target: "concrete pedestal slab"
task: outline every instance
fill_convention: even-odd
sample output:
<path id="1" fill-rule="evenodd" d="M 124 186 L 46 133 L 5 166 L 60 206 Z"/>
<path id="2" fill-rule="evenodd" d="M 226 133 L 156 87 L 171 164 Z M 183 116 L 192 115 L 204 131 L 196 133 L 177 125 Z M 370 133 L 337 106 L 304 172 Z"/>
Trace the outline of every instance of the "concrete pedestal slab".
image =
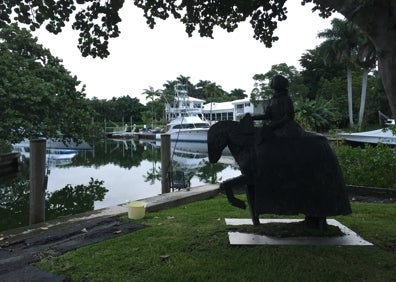
<path id="1" fill-rule="evenodd" d="M 363 239 L 359 235 L 336 220 L 334 219 L 327 219 L 327 223 L 330 225 L 338 226 L 344 235 L 335 237 L 301 237 L 279 238 L 262 235 L 252 234 L 237 232 L 228 232 L 230 244 L 233 245 L 316 245 L 323 246 L 327 245 L 364 246 L 372 246 L 373 244 Z M 252 225 L 252 220 L 248 219 L 226 218 L 225 221 L 227 225 Z M 264 224 L 272 222 L 289 223 L 303 221 L 300 219 L 260 219 L 260 223 Z"/>

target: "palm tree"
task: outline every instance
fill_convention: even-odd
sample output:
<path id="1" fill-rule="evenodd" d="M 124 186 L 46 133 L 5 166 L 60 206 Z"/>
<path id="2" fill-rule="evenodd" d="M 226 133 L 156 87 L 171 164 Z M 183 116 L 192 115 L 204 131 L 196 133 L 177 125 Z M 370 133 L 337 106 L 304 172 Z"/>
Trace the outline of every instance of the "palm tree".
<path id="1" fill-rule="evenodd" d="M 199 81 L 195 86 L 195 95 L 194 97 L 205 100 L 207 100 L 206 93 L 204 92 L 205 86 L 213 82 L 206 80 L 199 80 Z"/>
<path id="2" fill-rule="evenodd" d="M 163 91 L 163 96 L 166 101 L 166 103 L 173 101 L 173 103 L 177 103 L 175 88 L 176 85 L 182 85 L 186 87 L 188 91 L 188 95 L 189 95 L 195 91 L 194 86 L 190 81 L 190 77 L 181 75 L 180 75 L 175 79 L 177 80 L 169 81 L 169 80 L 164 84 L 163 85 L 165 89 Z"/>
<path id="3" fill-rule="evenodd" d="M 224 91 L 220 85 L 218 85 L 214 82 L 210 82 L 203 87 L 203 92 L 204 92 L 207 99 L 209 99 L 210 97 L 211 102 L 222 102 L 224 97 L 223 98 Z"/>
<path id="4" fill-rule="evenodd" d="M 348 110 L 350 127 L 353 127 L 354 123 L 353 118 L 352 95 L 352 67 L 355 61 L 356 51 L 359 32 L 356 26 L 355 26 L 350 22 L 336 18 L 331 21 L 332 28 L 318 33 L 318 37 L 327 39 L 319 46 L 326 63 L 331 64 L 335 61 L 346 65 L 347 71 L 347 80 L 348 102 Z"/>
<path id="5" fill-rule="evenodd" d="M 248 97 L 248 96 L 245 92 L 245 90 L 238 88 L 234 88 L 236 89 L 231 90 L 229 95 L 232 100 L 235 99 L 243 99 Z"/>
<path id="6" fill-rule="evenodd" d="M 174 91 L 174 86 L 179 82 L 175 81 L 167 80 L 163 85 L 164 89 L 168 91 Z"/>
<path id="7" fill-rule="evenodd" d="M 150 128 L 154 128 L 154 121 L 156 117 L 155 118 L 153 106 L 154 106 L 154 98 L 156 97 L 160 97 L 161 95 L 161 90 L 153 90 L 155 89 L 151 86 L 150 85 L 149 89 L 144 89 L 142 94 L 146 95 L 146 99 L 151 99 L 152 121 L 152 127 Z"/>
<path id="8" fill-rule="evenodd" d="M 165 103 L 170 105 L 170 102 L 174 100 L 176 94 L 174 89 L 178 82 L 174 80 L 174 81 L 167 80 L 166 83 L 163 84 L 164 89 L 162 92 L 162 98 L 166 101 L 164 101 Z"/>
<path id="9" fill-rule="evenodd" d="M 358 121 L 358 126 L 360 127 L 362 126 L 365 108 L 366 95 L 367 91 L 367 87 L 368 73 L 376 64 L 377 59 L 375 47 L 368 37 L 363 34 L 359 38 L 357 59 L 358 63 L 363 69 L 362 85 L 361 96 L 361 100 Z"/>
<path id="10" fill-rule="evenodd" d="M 210 123 L 212 120 L 212 112 L 213 102 L 223 102 L 224 100 L 224 94 L 225 92 L 219 84 L 218 86 L 215 82 L 211 82 L 211 83 L 205 85 L 203 89 L 203 91 L 208 99 L 209 99 L 210 96 Z"/>
<path id="11" fill-rule="evenodd" d="M 177 83 L 183 85 L 187 87 L 188 91 L 188 93 L 190 93 L 194 92 L 194 86 L 190 81 L 190 77 L 188 76 L 179 75 L 176 79 Z"/>

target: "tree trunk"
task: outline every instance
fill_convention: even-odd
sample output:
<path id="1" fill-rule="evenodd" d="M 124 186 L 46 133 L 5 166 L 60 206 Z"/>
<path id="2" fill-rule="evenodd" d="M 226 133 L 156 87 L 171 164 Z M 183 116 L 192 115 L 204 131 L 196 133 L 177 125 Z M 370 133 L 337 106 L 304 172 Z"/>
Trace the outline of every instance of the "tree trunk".
<path id="1" fill-rule="evenodd" d="M 372 41 L 376 49 L 379 61 L 378 68 L 386 95 L 394 118 L 396 118 L 396 15 L 396 1 L 392 0 L 384 0 L 364 1 L 366 2 L 351 0 L 313 0 L 317 3 L 334 9 L 359 27 Z"/>
<path id="2" fill-rule="evenodd" d="M 368 68 L 364 68 L 363 73 L 362 85 L 361 94 L 360 108 L 359 112 L 358 125 L 360 127 L 362 126 L 365 108 L 366 96 L 367 90 L 367 86 L 368 74 L 369 70 Z"/>
<path id="3" fill-rule="evenodd" d="M 393 54 L 388 58 L 379 59 L 379 73 L 380 73 L 385 92 L 387 96 L 390 108 L 392 112 L 393 118 L 396 118 L 396 49 L 392 50 Z"/>
<path id="4" fill-rule="evenodd" d="M 353 102 L 352 93 L 352 72 L 350 67 L 347 67 L 347 83 L 348 101 L 348 110 L 349 120 L 349 124 L 351 128 L 354 126 L 353 115 L 353 107 L 352 100 Z"/>

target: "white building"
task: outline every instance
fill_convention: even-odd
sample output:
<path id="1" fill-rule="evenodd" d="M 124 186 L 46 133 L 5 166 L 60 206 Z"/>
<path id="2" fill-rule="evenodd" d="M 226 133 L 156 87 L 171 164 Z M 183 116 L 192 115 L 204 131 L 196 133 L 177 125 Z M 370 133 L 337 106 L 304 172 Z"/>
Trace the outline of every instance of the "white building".
<path id="1" fill-rule="evenodd" d="M 166 114 L 166 120 L 169 121 L 183 113 L 190 114 L 197 114 L 207 120 L 212 121 L 229 120 L 238 121 L 247 113 L 254 115 L 263 113 L 263 108 L 261 104 L 259 106 L 255 106 L 250 102 L 249 98 L 242 99 L 226 102 L 216 102 L 208 103 L 204 104 L 205 100 L 195 98 L 186 96 L 181 99 L 175 101 L 174 105 L 166 104 L 165 112 Z"/>
<path id="2" fill-rule="evenodd" d="M 255 106 L 250 102 L 249 98 L 244 98 L 246 99 L 241 99 L 228 102 L 224 102 L 220 103 L 215 102 L 204 104 L 203 109 L 203 114 L 206 119 L 210 121 L 231 120 L 238 121 L 247 113 L 254 115 L 263 113 L 263 109 L 262 105 Z"/>

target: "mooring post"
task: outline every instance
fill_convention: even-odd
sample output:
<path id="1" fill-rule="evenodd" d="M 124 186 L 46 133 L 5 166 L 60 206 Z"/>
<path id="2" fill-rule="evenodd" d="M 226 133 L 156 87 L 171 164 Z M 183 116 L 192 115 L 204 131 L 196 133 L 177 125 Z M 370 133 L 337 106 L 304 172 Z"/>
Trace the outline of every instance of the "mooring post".
<path id="1" fill-rule="evenodd" d="M 168 193 L 170 192 L 170 188 L 168 174 L 170 166 L 170 135 L 168 134 L 161 134 L 161 189 L 162 193 Z"/>
<path id="2" fill-rule="evenodd" d="M 43 222 L 45 221 L 45 168 L 46 146 L 46 140 L 42 139 L 35 139 L 30 141 L 30 199 L 29 220 L 29 224 L 33 224 Z"/>

